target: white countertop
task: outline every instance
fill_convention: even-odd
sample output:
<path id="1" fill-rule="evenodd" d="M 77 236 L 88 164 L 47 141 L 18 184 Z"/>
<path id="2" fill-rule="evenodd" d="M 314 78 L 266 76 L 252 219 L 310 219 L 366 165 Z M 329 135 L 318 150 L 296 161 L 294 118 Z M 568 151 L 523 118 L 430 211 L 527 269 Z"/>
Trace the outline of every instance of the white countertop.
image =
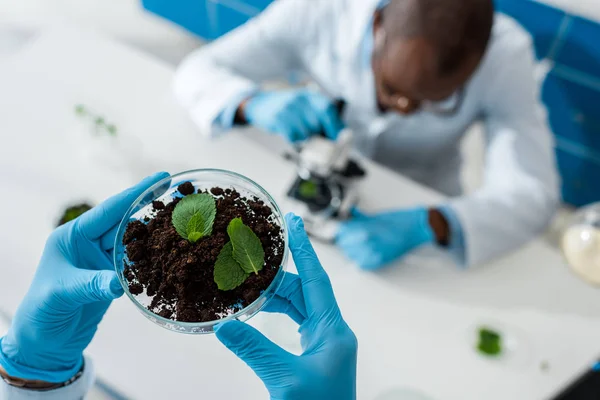
<path id="1" fill-rule="evenodd" d="M 45 32 L 9 58 L 0 62 L 0 175 L 2 179 L 0 241 L 0 308 L 13 313 L 26 290 L 48 233 L 64 205 L 83 198 L 99 201 L 147 174 L 160 169 L 176 172 L 186 169 L 208 167 L 229 169 L 250 176 L 281 201 L 295 171 L 292 165 L 235 132 L 212 143 L 201 138 L 171 95 L 171 68 L 140 53 L 90 33 L 58 26 Z M 358 386 L 359 399 L 373 399 L 385 390 L 401 386 L 417 388 L 439 400 L 526 400 L 547 398 L 591 363 L 600 352 L 600 293 L 572 276 L 556 249 L 539 239 L 512 255 L 472 271 L 462 271 L 442 258 L 415 256 L 382 273 L 362 273 L 333 247 L 317 244 L 316 248 L 331 277 L 343 314 L 357 334 L 360 343 Z M 266 392 L 252 372 L 212 338 L 173 334 L 148 322 L 125 297 L 113 304 L 89 349 L 101 377 L 135 399 L 189 398 L 266 399 Z M 363 207 L 370 210 L 442 202 L 444 197 L 380 167 L 369 164 L 369 176 L 361 188 Z M 102 156 L 101 146 L 92 147 L 84 125 L 76 119 L 73 109 L 79 102 L 87 105 L 117 124 L 122 143 L 143 144 L 143 153 L 133 150 L 134 165 L 109 157 L 102 163 L 79 156 L 82 149 Z M 493 324 L 517 338 L 520 347 L 510 362 L 500 363 L 483 359 L 472 349 L 468 334 L 481 323 Z M 284 317 L 261 314 L 252 322 L 289 348 L 296 337 L 292 325 Z M 550 364 L 549 371 L 540 371 L 543 360 Z"/>

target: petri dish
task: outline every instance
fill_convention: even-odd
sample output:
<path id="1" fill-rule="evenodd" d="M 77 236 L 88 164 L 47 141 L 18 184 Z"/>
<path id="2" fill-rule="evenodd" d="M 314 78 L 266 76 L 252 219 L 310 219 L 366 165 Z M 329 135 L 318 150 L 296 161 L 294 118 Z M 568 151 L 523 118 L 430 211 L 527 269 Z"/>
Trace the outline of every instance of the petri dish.
<path id="1" fill-rule="evenodd" d="M 127 296 L 144 316 L 156 324 L 171 331 L 188 334 L 212 334 L 217 324 L 232 320 L 247 321 L 261 311 L 273 297 L 281 284 L 287 268 L 287 262 L 289 254 L 288 243 L 288 231 L 284 217 L 278 205 L 268 192 L 255 182 L 244 176 L 230 171 L 214 169 L 199 169 L 184 172 L 174 175 L 156 183 L 139 196 L 126 213 L 118 228 L 114 249 L 114 266 L 121 284 Z M 125 263 L 129 262 L 123 243 L 123 237 L 128 224 L 134 220 L 142 220 L 153 215 L 152 201 L 159 200 L 166 204 L 181 196 L 177 190 L 178 186 L 186 182 L 191 182 L 196 189 L 210 189 L 216 186 L 226 189 L 234 189 L 239 192 L 241 196 L 251 198 L 255 197 L 263 201 L 265 205 L 272 209 L 275 222 L 280 225 L 283 235 L 283 251 L 282 262 L 271 284 L 260 295 L 255 301 L 239 311 L 235 312 L 213 321 L 197 322 L 183 322 L 165 318 L 153 312 L 147 308 L 153 298 L 143 293 L 136 296 L 129 291 L 129 286 L 124 274 Z"/>

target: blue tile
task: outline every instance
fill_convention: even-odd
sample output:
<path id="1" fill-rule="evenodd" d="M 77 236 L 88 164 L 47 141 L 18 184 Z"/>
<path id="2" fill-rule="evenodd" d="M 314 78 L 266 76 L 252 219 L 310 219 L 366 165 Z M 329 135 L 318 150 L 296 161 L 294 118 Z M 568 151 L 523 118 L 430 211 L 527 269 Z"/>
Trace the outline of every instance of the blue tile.
<path id="1" fill-rule="evenodd" d="M 551 52 L 554 46 L 556 37 L 561 27 L 566 14 L 562 11 L 552 7 L 529 0 L 496 0 L 495 3 L 497 10 L 506 14 L 514 18 L 533 36 L 536 50 L 536 54 L 539 59 L 546 58 Z"/>
<path id="2" fill-rule="evenodd" d="M 600 177 L 600 164 L 579 157 L 567 151 L 564 151 L 559 148 L 556 153 L 558 164 L 562 179 L 562 194 L 564 202 L 570 204 L 577 206 L 581 206 L 600 201 L 600 185 L 598 184 Z"/>
<path id="3" fill-rule="evenodd" d="M 600 153 L 600 113 L 598 112 L 600 103 L 600 91 L 579 84 L 568 80 L 558 75 L 557 71 L 552 71 L 548 76 L 543 87 L 542 98 L 549 111 L 550 123 L 554 133 L 559 136 L 589 148 Z"/>
<path id="4" fill-rule="evenodd" d="M 181 26 L 191 32 L 205 39 L 212 39 L 216 37 L 208 16 L 206 0 L 142 0 L 143 7 L 156 14 Z"/>
<path id="5" fill-rule="evenodd" d="M 237 0 L 244 2 L 257 8 L 261 10 L 263 10 L 275 0 Z"/>
<path id="6" fill-rule="evenodd" d="M 600 24 L 591 21 L 583 18 L 575 17 L 568 32 L 567 32 L 561 49 L 555 60 L 559 63 L 588 74 L 600 78 Z"/>
<path id="7" fill-rule="evenodd" d="M 214 4 L 216 4 L 217 10 L 218 24 L 216 34 L 217 36 L 221 36 L 243 24 L 253 17 L 255 14 L 250 12 L 250 10 L 241 8 L 240 7 L 232 8 L 231 4 L 229 1 L 226 6 L 225 3 L 219 2 Z"/>
<path id="8" fill-rule="evenodd" d="M 548 109 L 550 125 L 556 137 L 557 157 L 559 169 L 563 184 L 563 198 L 565 202 L 578 206 L 600 200 L 600 141 L 600 114 L 598 114 L 596 105 L 600 103 L 600 91 L 573 82 L 563 78 L 556 71 L 552 71 L 544 83 L 542 97 Z"/>

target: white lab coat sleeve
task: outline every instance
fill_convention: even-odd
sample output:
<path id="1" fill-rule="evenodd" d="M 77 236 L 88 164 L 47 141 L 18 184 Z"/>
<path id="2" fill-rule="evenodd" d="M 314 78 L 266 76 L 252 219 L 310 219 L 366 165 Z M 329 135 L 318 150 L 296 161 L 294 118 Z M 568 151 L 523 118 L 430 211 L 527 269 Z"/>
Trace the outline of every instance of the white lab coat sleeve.
<path id="1" fill-rule="evenodd" d="M 316 13 L 319 2 L 308 0 L 278 0 L 268 7 L 263 13 L 219 39 L 193 52 L 182 63 L 175 74 L 174 89 L 176 98 L 188 112 L 203 134 L 210 136 L 217 135 L 228 128 L 228 121 L 223 121 L 223 111 L 259 90 L 261 83 L 270 80 L 285 78 L 286 74 L 297 69 L 301 64 L 301 54 Z"/>
<path id="2" fill-rule="evenodd" d="M 70 385 L 62 388 L 48 391 L 37 391 L 20 388 L 9 385 L 0 378 L 0 400 L 80 400 L 84 399 L 86 395 L 93 385 L 95 377 L 95 373 L 93 363 L 87 356 L 85 362 L 85 367 L 83 375 Z"/>
<path id="3" fill-rule="evenodd" d="M 486 154 L 484 182 L 481 188 L 471 195 L 457 199 L 450 204 L 462 224 L 466 248 L 465 261 L 468 266 L 479 264 L 517 248 L 543 231 L 553 216 L 560 199 L 559 183 L 554 152 L 554 142 L 547 123 L 546 113 L 539 100 L 540 94 L 539 85 L 534 78 L 535 64 L 530 37 L 522 35 L 505 40 L 504 46 L 497 46 L 496 51 L 486 62 L 495 66 L 485 78 L 486 92 L 483 98 L 483 115 L 486 131 Z"/>

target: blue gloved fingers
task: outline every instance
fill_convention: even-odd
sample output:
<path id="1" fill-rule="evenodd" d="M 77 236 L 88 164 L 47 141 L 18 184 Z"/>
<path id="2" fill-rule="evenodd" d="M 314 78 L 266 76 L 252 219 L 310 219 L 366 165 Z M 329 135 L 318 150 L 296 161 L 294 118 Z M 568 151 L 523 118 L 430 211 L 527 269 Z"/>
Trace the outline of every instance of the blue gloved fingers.
<path id="1" fill-rule="evenodd" d="M 305 301 L 304 296 L 302 289 L 302 281 L 298 275 L 290 273 L 286 273 L 282 283 L 277 291 L 277 295 L 289 301 L 305 319 L 308 315 L 306 309 Z"/>
<path id="2" fill-rule="evenodd" d="M 289 134 L 288 138 L 293 142 L 303 141 L 307 139 L 311 134 L 311 133 L 302 118 L 301 114 L 296 110 L 290 109 L 283 115 L 281 119 L 288 127 Z"/>
<path id="3" fill-rule="evenodd" d="M 352 218 L 357 219 L 362 219 L 369 218 L 369 216 L 365 213 L 362 212 L 359 208 L 355 206 L 351 210 L 351 214 Z"/>
<path id="4" fill-rule="evenodd" d="M 114 247 L 116 237 L 119 225 L 115 225 L 114 227 L 100 238 L 100 248 L 104 251 L 108 251 L 113 249 Z"/>
<path id="5" fill-rule="evenodd" d="M 136 185 L 111 198 L 84 214 L 77 220 L 78 226 L 84 236 L 90 240 L 95 240 L 99 238 L 114 226 L 120 222 L 127 210 L 136 199 L 147 189 L 159 181 L 169 176 L 168 172 L 160 172 L 146 178 Z"/>
<path id="6" fill-rule="evenodd" d="M 323 131 L 323 127 L 318 117 L 318 111 L 312 105 L 307 95 L 303 95 L 298 98 L 296 103 L 298 114 L 302 117 L 304 124 L 307 128 L 308 131 L 311 136 L 319 133 Z"/>
<path id="7" fill-rule="evenodd" d="M 364 230 L 360 224 L 353 220 L 352 220 L 339 224 L 338 230 L 336 234 L 336 244 L 343 249 L 347 249 L 352 248 L 357 246 L 360 247 L 369 239 L 369 234 Z"/>
<path id="8" fill-rule="evenodd" d="M 334 310 L 339 310 L 333 291 L 329 277 L 321 265 L 310 241 L 304 229 L 304 224 L 301 218 L 292 214 L 287 214 L 286 219 L 289 229 L 289 234 L 290 248 L 300 277 L 302 282 L 302 289 L 308 315 L 316 314 L 320 315 L 328 313 Z"/>
<path id="9" fill-rule="evenodd" d="M 340 132 L 344 127 L 337 110 L 333 104 L 329 104 L 324 114 L 319 114 L 319 115 L 327 137 L 332 140 L 336 140 Z"/>
<path id="10" fill-rule="evenodd" d="M 311 101 L 319 119 L 320 124 L 327 137 L 332 140 L 336 140 L 340 131 L 345 128 L 338 111 L 333 103 L 326 97 L 318 93 L 314 93 L 311 98 Z"/>
<path id="11" fill-rule="evenodd" d="M 292 303 L 288 300 L 282 297 L 275 295 L 267 304 L 263 311 L 269 313 L 285 314 L 289 316 L 293 321 L 300 325 L 305 321 L 306 317 L 300 313 Z"/>
<path id="12" fill-rule="evenodd" d="M 69 277 L 64 279 L 61 287 L 56 289 L 55 298 L 59 299 L 65 305 L 71 309 L 75 309 L 81 306 L 92 303 L 113 300 L 119 297 L 124 293 L 121 285 L 115 272 L 106 270 L 97 271 L 72 268 L 69 271 Z"/>
<path id="13" fill-rule="evenodd" d="M 295 357 L 272 342 L 256 329 L 244 323 L 237 321 L 230 321 L 216 326 L 216 336 L 225 346 L 249 366 L 265 384 L 268 388 L 270 384 L 276 384 L 276 378 L 282 373 L 289 368 L 289 364 Z"/>

